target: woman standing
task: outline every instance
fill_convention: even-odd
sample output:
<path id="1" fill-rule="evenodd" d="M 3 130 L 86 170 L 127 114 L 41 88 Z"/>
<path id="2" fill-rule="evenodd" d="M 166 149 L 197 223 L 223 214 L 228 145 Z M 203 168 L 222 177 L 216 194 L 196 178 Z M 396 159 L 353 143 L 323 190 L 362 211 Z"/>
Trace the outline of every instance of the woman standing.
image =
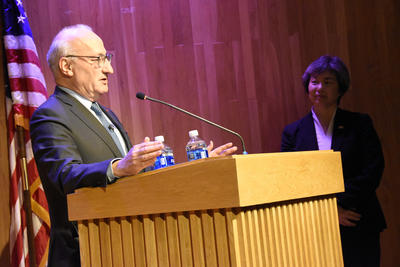
<path id="1" fill-rule="evenodd" d="M 337 57 L 323 56 L 310 64 L 303 75 L 303 85 L 312 105 L 311 112 L 301 119 L 285 127 L 282 137 L 281 151 L 333 150 L 341 152 L 345 188 L 345 192 L 337 195 L 338 203 L 338 210 L 344 262 L 344 266 L 380 266 L 380 232 L 387 226 L 376 194 L 376 190 L 381 179 L 384 167 L 384 160 L 380 142 L 372 123 L 371 118 L 366 114 L 351 112 L 338 108 L 341 98 L 349 88 L 350 78 L 346 65 Z"/>

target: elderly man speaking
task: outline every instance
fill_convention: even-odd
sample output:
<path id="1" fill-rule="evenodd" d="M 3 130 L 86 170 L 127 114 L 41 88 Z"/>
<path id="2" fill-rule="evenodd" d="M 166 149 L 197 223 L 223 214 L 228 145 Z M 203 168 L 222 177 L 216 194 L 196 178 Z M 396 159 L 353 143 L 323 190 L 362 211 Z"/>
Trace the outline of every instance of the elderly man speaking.
<path id="1" fill-rule="evenodd" d="M 108 92 L 108 75 L 113 73 L 113 68 L 111 64 L 112 55 L 107 52 L 100 37 L 94 33 L 90 27 L 85 25 L 74 25 L 62 29 L 55 37 L 48 52 L 47 59 L 57 85 L 53 95 L 35 111 L 31 119 L 30 126 L 33 151 L 49 205 L 51 225 L 50 248 L 48 266 L 80 266 L 79 242 L 76 223 L 68 221 L 67 202 L 66 195 L 81 187 L 105 186 L 113 182 L 120 177 L 135 175 L 147 167 L 153 165 L 163 146 L 161 142 L 151 142 L 147 136 L 142 143 L 132 146 L 127 133 L 114 113 L 97 102 L 100 96 Z M 232 154 L 237 148 L 228 143 L 215 149 L 210 153 L 212 156 Z"/>

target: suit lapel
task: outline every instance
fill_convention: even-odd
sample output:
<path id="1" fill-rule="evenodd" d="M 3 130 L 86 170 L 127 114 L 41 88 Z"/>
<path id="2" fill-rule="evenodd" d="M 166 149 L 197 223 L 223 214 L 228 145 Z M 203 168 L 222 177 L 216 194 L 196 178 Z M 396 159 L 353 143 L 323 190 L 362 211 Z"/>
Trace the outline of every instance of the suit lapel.
<path id="1" fill-rule="evenodd" d="M 313 120 L 312 114 L 311 112 L 302 120 L 300 130 L 301 128 L 301 133 L 302 143 L 305 147 L 302 149 L 307 150 L 318 150 L 318 145 L 315 128 Z"/>
<path id="2" fill-rule="evenodd" d="M 342 150 L 341 149 L 343 145 L 346 127 L 344 112 L 343 110 L 338 108 L 335 117 L 334 122 L 334 126 L 332 138 L 332 143 L 331 148 L 336 151 Z"/>
<path id="3" fill-rule="evenodd" d="M 62 101 L 69 106 L 70 111 L 84 123 L 86 124 L 88 128 L 92 130 L 97 136 L 102 139 L 106 146 L 108 146 L 113 152 L 116 157 L 122 157 L 121 153 L 110 135 L 104 127 L 81 103 L 71 96 L 60 89 L 56 88 L 55 95 Z"/>

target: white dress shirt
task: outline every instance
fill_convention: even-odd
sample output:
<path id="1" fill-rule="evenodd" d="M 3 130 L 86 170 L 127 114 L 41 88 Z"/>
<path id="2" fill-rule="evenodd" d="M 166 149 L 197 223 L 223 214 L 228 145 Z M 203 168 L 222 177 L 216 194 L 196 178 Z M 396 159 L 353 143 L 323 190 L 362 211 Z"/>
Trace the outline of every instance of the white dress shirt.
<path id="1" fill-rule="evenodd" d="M 329 126 L 326 132 L 324 131 L 323 127 L 318 118 L 313 108 L 311 110 L 315 128 L 318 145 L 319 150 L 331 150 L 332 139 L 333 131 L 334 118 L 336 113 L 337 108 L 335 110 L 330 121 Z"/>

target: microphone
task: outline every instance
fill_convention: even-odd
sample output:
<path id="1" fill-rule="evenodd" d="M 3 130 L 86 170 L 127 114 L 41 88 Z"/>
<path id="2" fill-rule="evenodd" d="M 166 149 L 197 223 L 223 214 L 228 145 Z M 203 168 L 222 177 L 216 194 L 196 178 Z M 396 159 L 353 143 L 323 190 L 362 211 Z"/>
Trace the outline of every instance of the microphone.
<path id="1" fill-rule="evenodd" d="M 172 108 L 182 112 L 214 126 L 237 136 L 240 140 L 242 144 L 243 154 L 248 154 L 245 148 L 245 146 L 243 138 L 237 133 L 233 131 L 215 123 L 208 120 L 192 113 L 185 110 L 169 103 L 147 96 L 142 92 L 138 92 L 136 95 L 137 98 L 143 100 L 148 100 L 166 105 Z"/>

